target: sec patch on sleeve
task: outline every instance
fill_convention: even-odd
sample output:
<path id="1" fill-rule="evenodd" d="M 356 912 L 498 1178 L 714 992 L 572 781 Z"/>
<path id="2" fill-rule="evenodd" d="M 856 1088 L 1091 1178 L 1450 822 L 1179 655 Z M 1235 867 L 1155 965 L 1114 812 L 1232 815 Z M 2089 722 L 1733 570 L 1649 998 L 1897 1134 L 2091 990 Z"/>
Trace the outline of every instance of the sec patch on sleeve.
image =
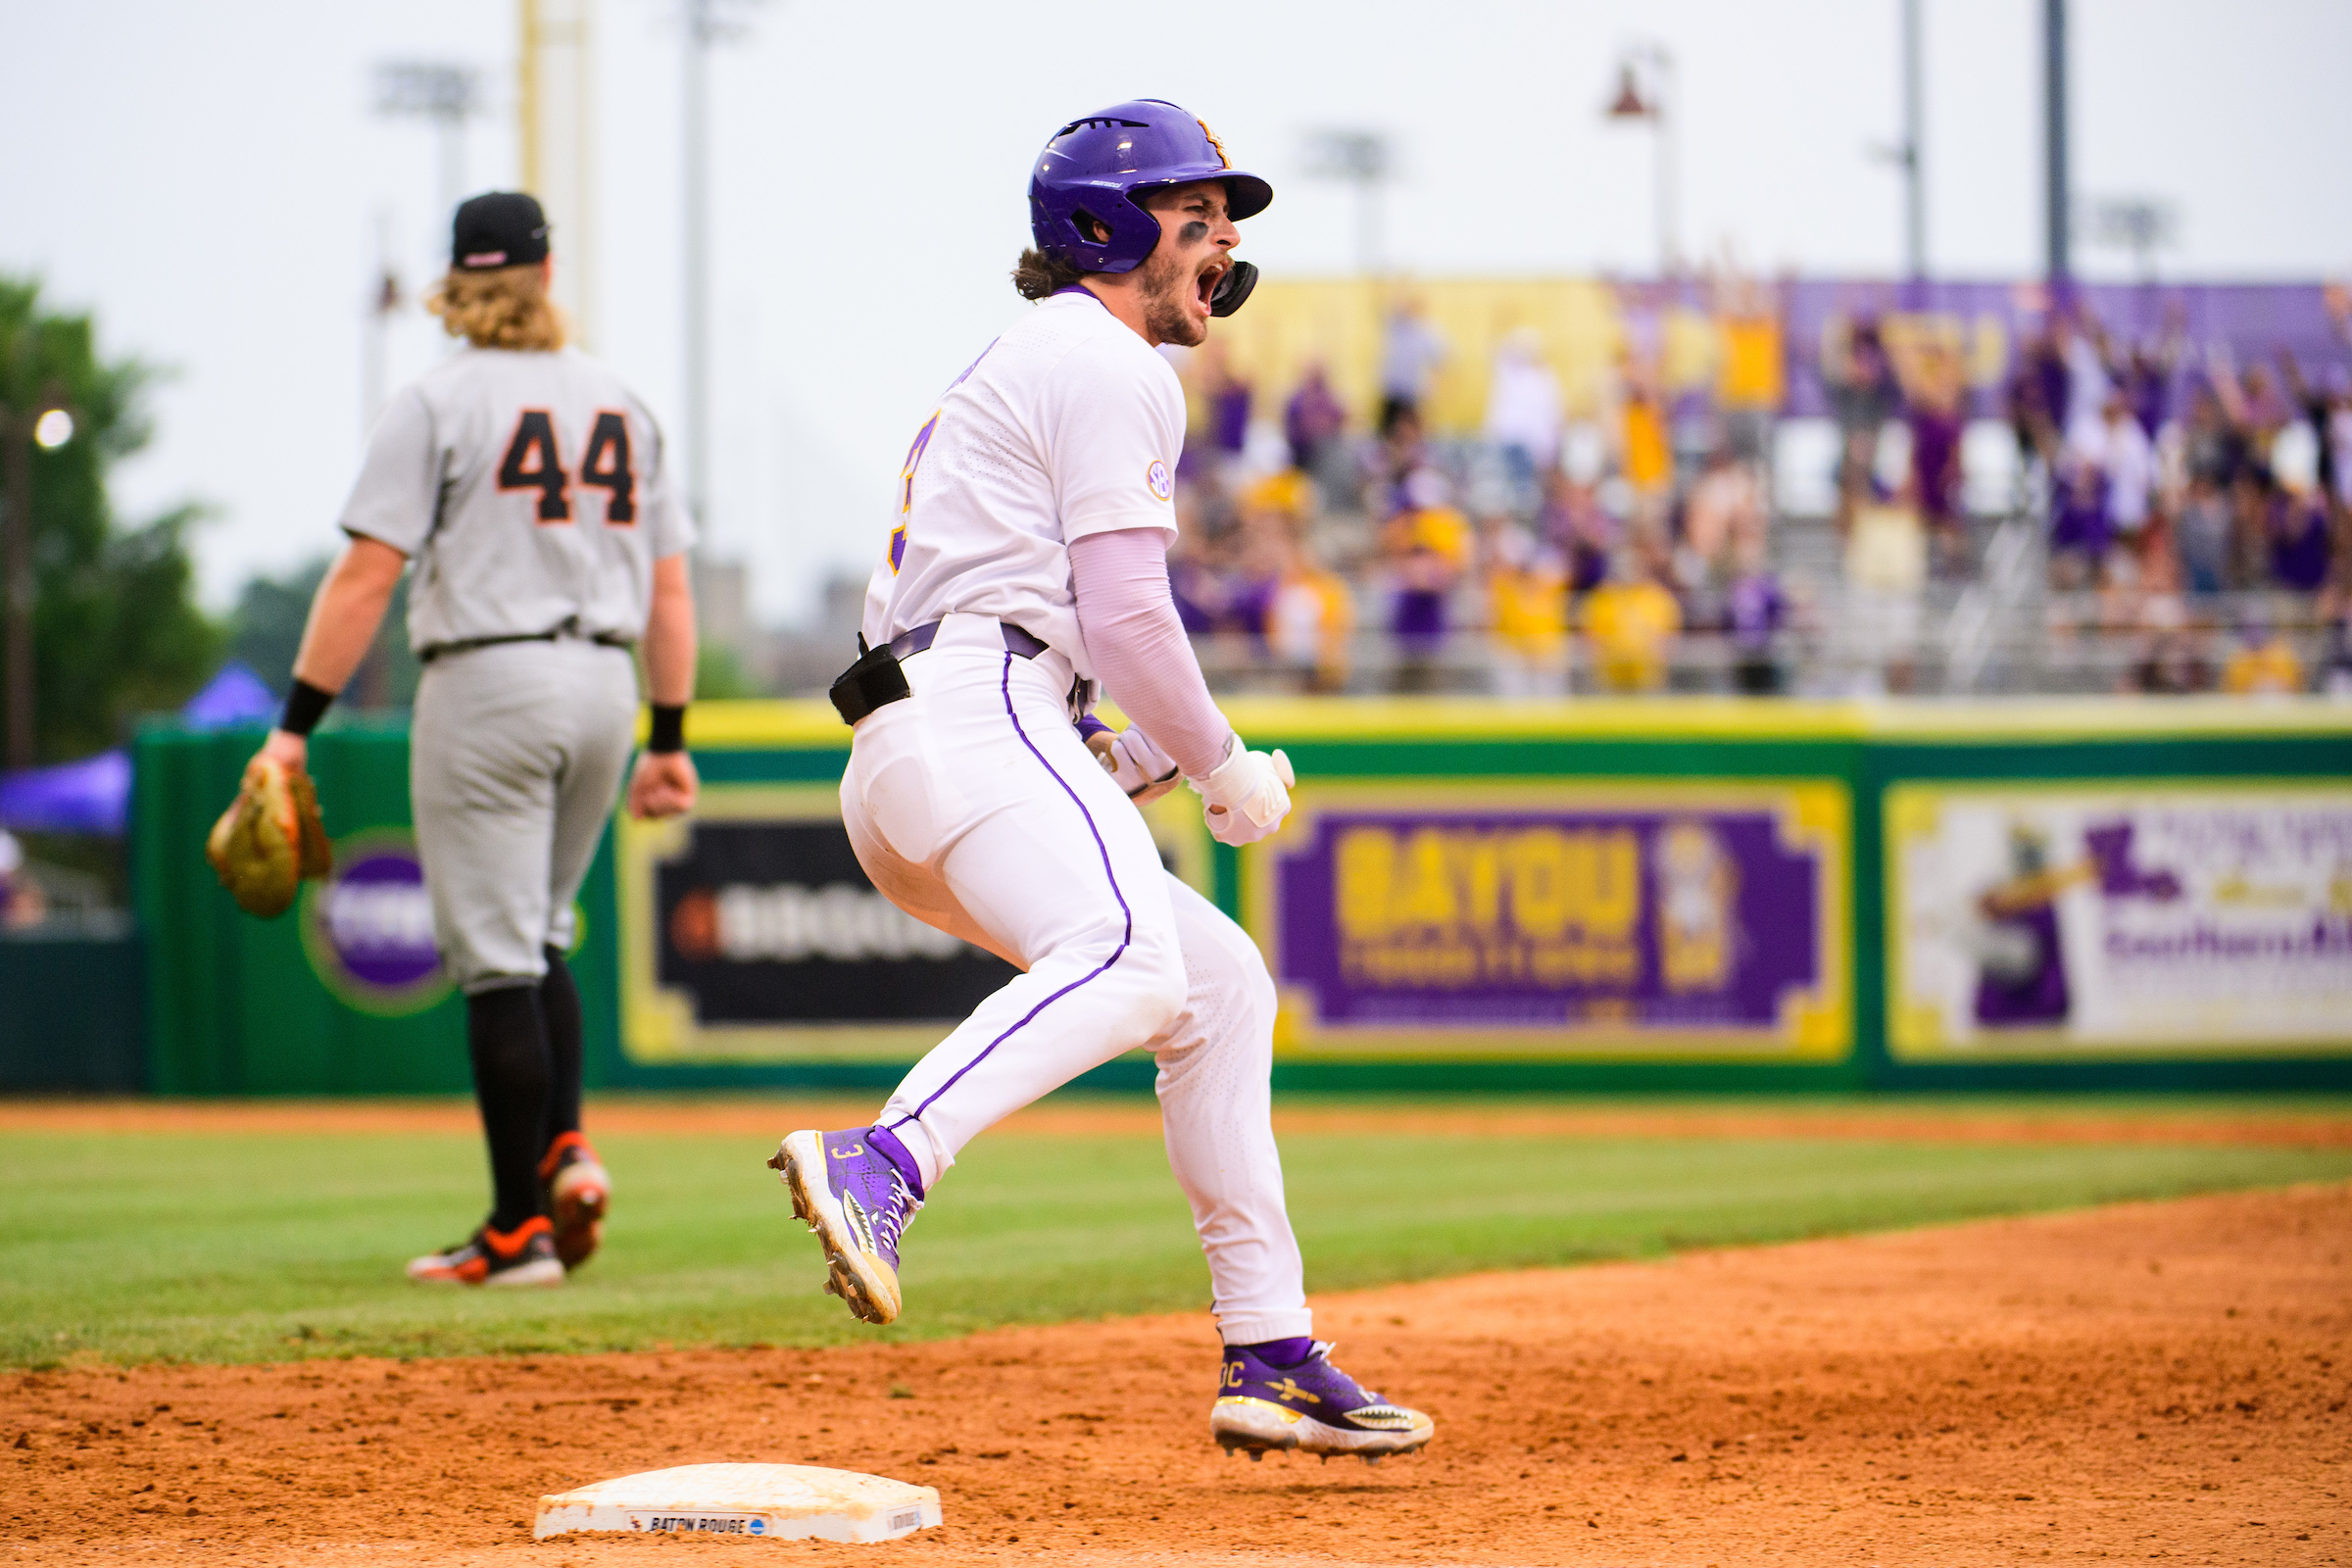
<path id="1" fill-rule="evenodd" d="M 1148 488 L 1156 499 L 1165 502 L 1172 498 L 1173 488 L 1171 473 L 1165 462 L 1155 459 L 1149 466 L 1146 476 Z"/>

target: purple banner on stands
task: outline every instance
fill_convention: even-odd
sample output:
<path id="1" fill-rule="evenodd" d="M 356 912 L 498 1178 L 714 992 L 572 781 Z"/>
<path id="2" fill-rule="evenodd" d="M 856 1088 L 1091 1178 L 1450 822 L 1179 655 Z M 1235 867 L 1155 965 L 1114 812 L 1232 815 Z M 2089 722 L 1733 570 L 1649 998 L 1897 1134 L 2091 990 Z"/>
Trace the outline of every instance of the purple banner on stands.
<path id="1" fill-rule="evenodd" d="M 1346 1035 L 1387 1034 L 1387 1045 L 1446 1049 L 1446 1036 L 1517 1037 L 1519 1050 L 1566 1034 L 1704 1035 L 1811 1046 L 1839 1044 L 1842 983 L 1832 949 L 1843 912 L 1831 910 L 1842 834 L 1791 829 L 1798 817 L 1842 816 L 1784 802 L 1589 807 L 1570 796 L 1562 805 L 1327 808 L 1313 812 L 1305 835 L 1272 862 L 1270 917 L 1278 982 L 1312 1013 L 1293 1022 L 1338 1046 Z"/>
<path id="2" fill-rule="evenodd" d="M 1974 413 L 1997 416 L 2003 410 L 2002 393 L 2023 346 L 2050 332 L 2054 293 L 2040 282 L 1948 281 L 1901 282 L 1802 278 L 1782 284 L 1783 339 L 1788 384 L 1784 415 L 1816 416 L 1832 411 L 1821 368 L 1824 340 L 1857 322 L 1876 322 L 1895 333 L 1929 324 L 1957 339 L 1974 390 Z M 2063 295 L 2070 323 L 2098 322 L 2121 356 L 2137 349 L 2160 352 L 2170 338 L 2177 346 L 2167 386 L 2168 415 L 2183 413 L 2187 379 L 2213 363 L 2217 351 L 2239 367 L 2272 360 L 2284 347 L 2316 381 L 2321 368 L 2352 361 L 2352 353 L 2329 320 L 2321 283 L 2226 284 L 2077 283 Z M 1686 307 L 1704 310 L 1703 292 L 1689 286 L 1677 291 Z"/>

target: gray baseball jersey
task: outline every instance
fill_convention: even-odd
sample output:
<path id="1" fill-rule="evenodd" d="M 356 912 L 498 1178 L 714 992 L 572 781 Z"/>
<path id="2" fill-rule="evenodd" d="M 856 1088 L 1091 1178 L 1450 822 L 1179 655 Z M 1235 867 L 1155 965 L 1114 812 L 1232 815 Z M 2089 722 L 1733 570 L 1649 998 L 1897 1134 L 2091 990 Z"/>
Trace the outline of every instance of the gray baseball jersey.
<path id="1" fill-rule="evenodd" d="M 543 634 L 567 625 L 581 634 L 635 639 L 642 634 L 650 610 L 653 563 L 690 548 L 694 527 L 668 482 L 659 430 L 644 407 L 608 367 L 574 350 L 528 352 L 468 347 L 391 398 L 379 420 L 340 524 L 347 533 L 381 540 L 415 561 L 408 614 L 411 641 L 418 651 L 478 639 Z"/>

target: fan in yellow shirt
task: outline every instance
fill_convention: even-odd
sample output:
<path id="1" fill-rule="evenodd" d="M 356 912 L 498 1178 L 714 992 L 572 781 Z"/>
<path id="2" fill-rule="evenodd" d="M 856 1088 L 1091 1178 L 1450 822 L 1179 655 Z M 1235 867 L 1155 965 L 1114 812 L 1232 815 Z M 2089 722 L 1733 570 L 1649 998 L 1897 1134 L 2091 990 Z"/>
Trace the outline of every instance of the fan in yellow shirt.
<path id="1" fill-rule="evenodd" d="M 1297 539 L 1284 535 L 1279 543 L 1280 567 L 1266 618 L 1266 638 L 1270 651 L 1305 691 L 1334 694 L 1346 690 L 1350 672 L 1350 641 L 1355 615 L 1353 600 L 1345 579 L 1316 564 Z"/>
<path id="2" fill-rule="evenodd" d="M 1638 389 L 1629 394 L 1622 407 L 1623 476 L 1638 494 L 1647 497 L 1663 494 L 1672 479 L 1673 464 L 1663 406 L 1647 389 Z"/>
<path id="3" fill-rule="evenodd" d="M 1566 563 L 1559 553 L 1540 546 L 1524 529 L 1505 521 L 1494 527 L 1485 541 L 1487 594 L 1494 643 L 1494 684 L 1499 696 L 1553 697 L 1566 695 L 1568 666 L 1568 588 Z"/>
<path id="4" fill-rule="evenodd" d="M 1595 674 L 1604 690 L 1620 693 L 1655 692 L 1664 686 L 1669 646 L 1682 627 L 1680 604 L 1666 588 L 1638 570 L 1628 554 L 1621 552 L 1612 559 L 1609 578 L 1587 597 L 1584 608 L 1584 629 L 1592 644 Z"/>
<path id="5" fill-rule="evenodd" d="M 2300 693 L 2304 688 L 2304 671 L 2294 652 L 2268 622 L 2250 616 L 2241 629 L 2241 644 L 2230 657 L 2222 673 L 2222 690 L 2234 695 L 2278 695 Z"/>

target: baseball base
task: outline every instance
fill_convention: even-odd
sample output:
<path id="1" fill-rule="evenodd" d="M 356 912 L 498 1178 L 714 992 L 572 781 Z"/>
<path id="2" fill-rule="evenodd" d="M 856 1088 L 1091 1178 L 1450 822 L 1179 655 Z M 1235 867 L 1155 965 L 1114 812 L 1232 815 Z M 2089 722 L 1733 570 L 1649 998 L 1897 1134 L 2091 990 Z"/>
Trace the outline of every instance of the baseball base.
<path id="1" fill-rule="evenodd" d="M 540 1498 L 534 1528 L 536 1539 L 577 1532 L 670 1532 L 861 1543 L 892 1540 L 942 1524 L 940 1497 L 934 1489 L 845 1470 L 785 1464 L 715 1463 L 684 1466 L 617 1478 Z"/>

